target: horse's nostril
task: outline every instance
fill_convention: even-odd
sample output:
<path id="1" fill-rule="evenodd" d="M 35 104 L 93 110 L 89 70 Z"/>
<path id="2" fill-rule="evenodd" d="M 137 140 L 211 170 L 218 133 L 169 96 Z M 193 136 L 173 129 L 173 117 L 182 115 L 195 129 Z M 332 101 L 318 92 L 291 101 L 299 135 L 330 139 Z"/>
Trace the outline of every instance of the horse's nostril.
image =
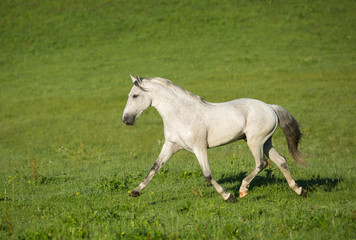
<path id="1" fill-rule="evenodd" d="M 133 125 L 135 122 L 135 117 L 129 115 L 125 115 L 123 119 L 123 122 L 127 125 Z"/>

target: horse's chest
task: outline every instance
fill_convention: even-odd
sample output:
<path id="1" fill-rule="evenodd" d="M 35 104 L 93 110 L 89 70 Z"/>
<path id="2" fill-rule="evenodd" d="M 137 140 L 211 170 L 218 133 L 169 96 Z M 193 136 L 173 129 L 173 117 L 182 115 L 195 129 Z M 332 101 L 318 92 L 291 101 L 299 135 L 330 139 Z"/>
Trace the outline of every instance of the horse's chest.
<path id="1" fill-rule="evenodd" d="M 197 126 L 180 124 L 173 125 L 169 124 L 170 125 L 165 125 L 164 130 L 166 140 L 168 140 L 177 144 L 189 151 L 193 151 L 192 150 L 197 143 L 202 141 L 202 140 L 206 139 L 206 134 L 205 135 L 203 134 L 207 132 L 204 130 L 202 124 L 201 126 Z"/>

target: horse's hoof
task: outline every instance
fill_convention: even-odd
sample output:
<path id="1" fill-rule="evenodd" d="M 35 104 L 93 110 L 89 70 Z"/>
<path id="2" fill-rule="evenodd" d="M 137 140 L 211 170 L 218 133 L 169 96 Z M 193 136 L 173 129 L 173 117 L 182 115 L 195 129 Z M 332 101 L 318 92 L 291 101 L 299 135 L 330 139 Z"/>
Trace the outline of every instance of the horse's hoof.
<path id="1" fill-rule="evenodd" d="M 300 196 L 305 197 L 303 198 L 307 197 L 307 190 L 303 188 L 302 187 L 302 191 L 300 195 Z"/>
<path id="2" fill-rule="evenodd" d="M 224 201 L 229 202 L 233 203 L 234 202 L 234 198 L 233 194 L 229 193 L 229 197 Z"/>
<path id="3" fill-rule="evenodd" d="M 245 191 L 241 191 L 239 194 L 240 199 L 241 198 L 245 197 L 248 193 L 248 190 L 243 190 Z"/>
<path id="4" fill-rule="evenodd" d="M 130 195 L 128 196 L 134 197 L 138 197 L 142 194 L 141 193 L 135 190 L 134 190 L 128 194 Z"/>

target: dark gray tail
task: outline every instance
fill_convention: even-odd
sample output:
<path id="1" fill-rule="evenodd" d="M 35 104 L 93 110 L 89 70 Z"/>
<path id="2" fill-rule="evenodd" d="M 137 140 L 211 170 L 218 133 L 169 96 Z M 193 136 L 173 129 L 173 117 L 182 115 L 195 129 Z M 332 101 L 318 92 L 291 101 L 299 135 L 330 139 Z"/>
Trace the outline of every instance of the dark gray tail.
<path id="1" fill-rule="evenodd" d="M 302 136 L 302 133 L 300 132 L 299 125 L 295 118 L 292 115 L 292 114 L 282 107 L 278 105 L 271 105 L 272 109 L 273 108 L 277 115 L 279 122 L 279 124 L 286 138 L 289 150 L 292 156 L 297 163 L 301 165 L 306 165 L 306 162 L 301 158 L 301 154 L 298 149 L 298 145 Z"/>

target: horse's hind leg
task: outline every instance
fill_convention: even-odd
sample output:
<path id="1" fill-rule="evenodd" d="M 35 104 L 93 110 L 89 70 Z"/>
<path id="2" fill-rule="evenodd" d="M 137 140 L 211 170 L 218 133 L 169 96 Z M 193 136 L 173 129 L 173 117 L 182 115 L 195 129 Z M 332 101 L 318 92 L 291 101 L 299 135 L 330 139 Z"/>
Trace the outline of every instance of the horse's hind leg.
<path id="1" fill-rule="evenodd" d="M 267 157 L 279 167 L 286 179 L 290 188 L 294 191 L 299 195 L 305 196 L 306 192 L 302 189 L 304 188 L 298 186 L 292 177 L 290 172 L 286 161 L 284 157 L 279 154 L 273 147 L 272 144 L 271 139 L 270 139 L 265 143 L 264 148 L 264 152 Z"/>
<path id="2" fill-rule="evenodd" d="M 255 167 L 249 175 L 243 179 L 241 186 L 239 190 L 240 194 L 239 193 L 240 197 L 241 198 L 245 197 L 248 193 L 248 188 L 251 182 L 268 164 L 265 159 L 263 152 L 263 143 L 262 145 L 259 141 L 255 141 L 249 140 L 247 142 L 255 160 Z"/>

